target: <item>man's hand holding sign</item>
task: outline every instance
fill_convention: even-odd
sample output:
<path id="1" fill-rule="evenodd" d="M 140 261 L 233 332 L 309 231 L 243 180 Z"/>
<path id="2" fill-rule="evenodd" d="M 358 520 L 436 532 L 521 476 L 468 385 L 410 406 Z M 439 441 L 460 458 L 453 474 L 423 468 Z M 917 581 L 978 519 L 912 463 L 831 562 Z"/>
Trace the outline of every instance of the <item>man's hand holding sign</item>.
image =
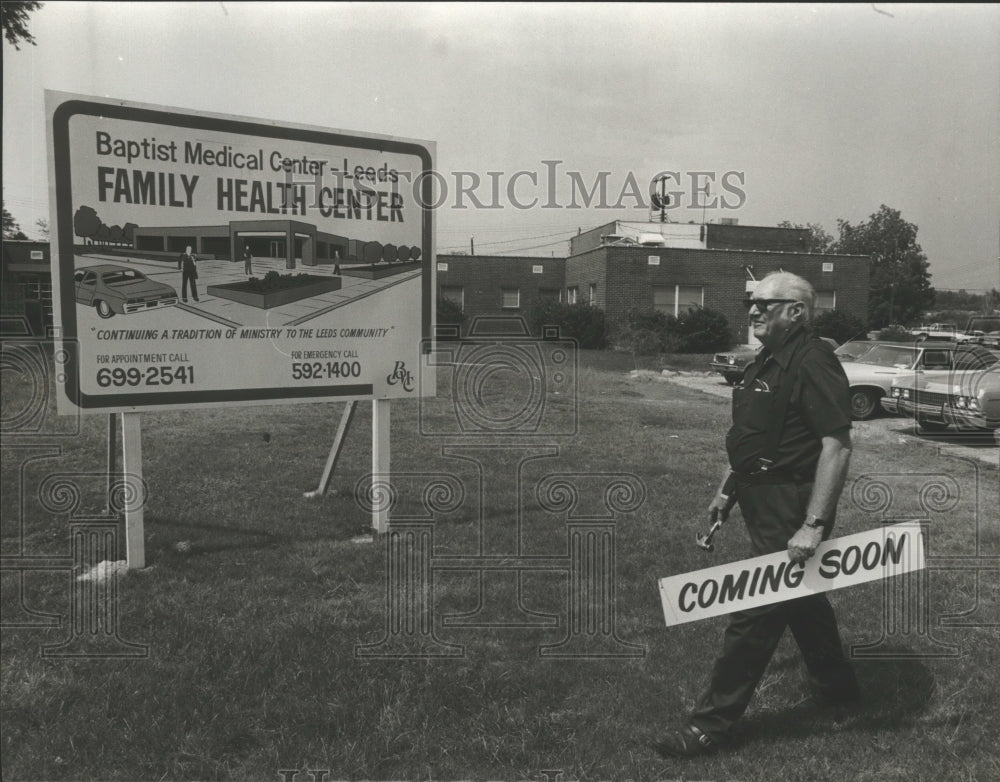
<path id="1" fill-rule="evenodd" d="M 743 715 L 787 626 L 803 654 L 815 700 L 821 704 L 855 703 L 861 694 L 853 671 L 843 652 L 836 618 L 824 592 L 852 583 L 881 577 L 889 568 L 908 567 L 923 557 L 918 531 L 876 530 L 839 541 L 829 540 L 851 456 L 849 389 L 842 367 L 827 343 L 813 336 L 809 327 L 817 296 L 809 282 L 795 275 L 779 271 L 764 278 L 746 303 L 754 334 L 764 346 L 733 392 L 733 424 L 725 438 L 730 467 L 708 509 L 711 531 L 695 540 L 701 549 L 712 551 L 711 538 L 738 502 L 756 558 L 660 580 L 661 597 L 668 625 L 730 612 L 730 620 L 709 683 L 682 727 L 667 731 L 654 745 L 663 755 L 694 756 L 724 745 L 734 724 Z"/>

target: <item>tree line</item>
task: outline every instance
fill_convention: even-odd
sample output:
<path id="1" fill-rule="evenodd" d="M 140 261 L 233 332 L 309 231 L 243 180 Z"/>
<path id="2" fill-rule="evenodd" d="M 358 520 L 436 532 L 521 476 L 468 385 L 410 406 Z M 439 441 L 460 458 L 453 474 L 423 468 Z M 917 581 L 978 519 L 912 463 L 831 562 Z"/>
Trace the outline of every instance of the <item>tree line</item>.
<path id="1" fill-rule="evenodd" d="M 134 242 L 134 232 L 138 225 L 129 221 L 123 226 L 117 225 L 107 226 L 92 207 L 84 205 L 79 207 L 74 215 L 74 234 L 82 238 L 85 243 L 104 245 L 125 245 L 132 246 Z"/>
<path id="2" fill-rule="evenodd" d="M 807 228 L 811 234 L 811 252 L 865 255 L 871 259 L 869 297 L 869 324 L 873 329 L 893 324 L 905 324 L 919 319 L 923 313 L 935 307 L 935 292 L 930 280 L 929 262 L 917 240 L 917 226 L 903 219 L 900 212 L 884 204 L 865 221 L 855 224 L 845 220 L 837 220 L 839 235 L 836 239 L 817 224 L 795 225 L 787 221 L 779 222 L 779 227 Z"/>

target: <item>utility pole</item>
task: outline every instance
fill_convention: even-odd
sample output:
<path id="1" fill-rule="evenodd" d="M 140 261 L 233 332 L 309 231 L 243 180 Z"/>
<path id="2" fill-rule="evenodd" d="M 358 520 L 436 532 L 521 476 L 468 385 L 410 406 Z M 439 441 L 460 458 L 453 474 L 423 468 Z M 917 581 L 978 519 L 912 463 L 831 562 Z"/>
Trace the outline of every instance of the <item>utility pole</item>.
<path id="1" fill-rule="evenodd" d="M 474 245 L 474 237 L 470 237 L 470 255 L 474 255 L 475 254 Z"/>

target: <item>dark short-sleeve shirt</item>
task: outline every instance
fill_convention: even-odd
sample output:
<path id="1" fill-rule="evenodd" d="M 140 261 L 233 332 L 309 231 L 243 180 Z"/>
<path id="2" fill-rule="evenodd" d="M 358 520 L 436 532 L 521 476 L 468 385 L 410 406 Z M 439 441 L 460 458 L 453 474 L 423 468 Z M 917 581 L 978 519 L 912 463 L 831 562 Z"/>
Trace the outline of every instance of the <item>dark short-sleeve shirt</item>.
<path id="1" fill-rule="evenodd" d="M 726 442 L 731 468 L 740 473 L 753 473 L 759 469 L 759 458 L 766 454 L 769 429 L 778 418 L 772 411 L 780 388 L 787 383 L 793 383 L 771 472 L 813 476 L 822 446 L 822 438 L 851 428 L 849 384 L 840 362 L 828 344 L 815 338 L 806 330 L 798 329 L 773 353 L 765 347 L 746 372 L 743 381 L 733 391 L 733 424 L 727 435 Z M 801 350 L 807 350 L 794 377 L 789 374 L 793 357 Z"/>

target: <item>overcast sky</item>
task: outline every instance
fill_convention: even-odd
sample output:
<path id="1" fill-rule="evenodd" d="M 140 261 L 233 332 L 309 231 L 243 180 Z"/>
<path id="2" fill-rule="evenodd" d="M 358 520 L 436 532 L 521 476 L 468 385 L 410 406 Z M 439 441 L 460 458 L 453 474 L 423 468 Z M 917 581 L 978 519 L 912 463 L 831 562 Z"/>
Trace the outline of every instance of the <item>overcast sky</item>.
<path id="1" fill-rule="evenodd" d="M 657 171 L 677 172 L 668 189 L 681 192 L 668 218 L 676 223 L 735 217 L 742 224 L 819 223 L 835 236 L 837 218 L 859 223 L 886 203 L 915 224 L 937 288 L 1000 288 L 1000 5 L 583 5 L 235 3 L 48 3 L 30 19 L 37 46 L 3 44 L 3 199 L 29 236 L 38 217 L 49 217 L 43 90 L 51 89 L 160 105 L 434 141 L 449 192 L 437 216 L 437 251 L 467 250 L 474 236 L 476 253 L 566 254 L 568 235 L 617 219 L 644 220 L 650 215 L 627 193 L 633 180 L 645 188 Z M 572 171 L 589 190 L 605 171 L 607 208 L 573 208 Z M 691 172 L 706 172 L 718 207 L 702 209 L 691 189 Z M 488 210 L 456 196 L 455 171 L 483 180 L 475 194 Z"/>

